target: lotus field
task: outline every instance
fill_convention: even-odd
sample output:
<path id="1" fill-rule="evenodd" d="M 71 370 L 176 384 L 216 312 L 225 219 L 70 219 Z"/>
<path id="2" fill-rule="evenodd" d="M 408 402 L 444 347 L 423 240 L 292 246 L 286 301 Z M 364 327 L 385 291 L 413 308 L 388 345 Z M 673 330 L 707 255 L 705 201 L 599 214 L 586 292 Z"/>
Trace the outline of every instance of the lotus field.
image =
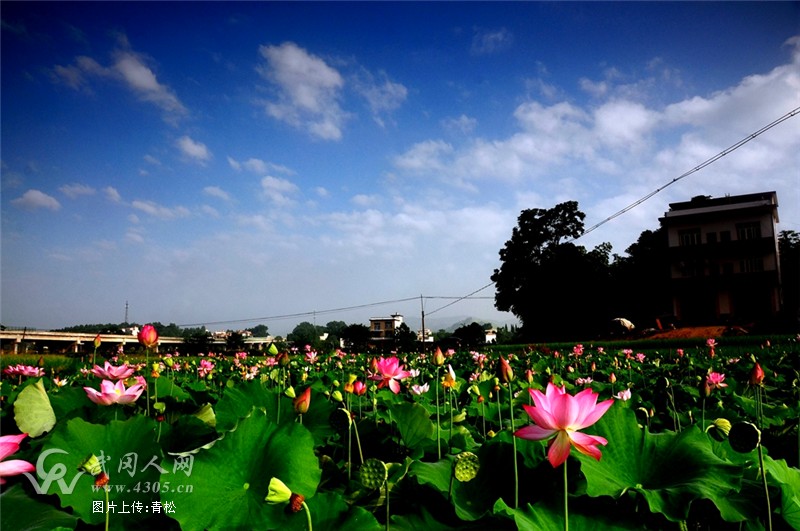
<path id="1" fill-rule="evenodd" d="M 799 338 L 784 336 L 745 341 L 726 337 L 671 343 L 624 343 L 495 347 L 473 352 L 375 353 L 317 352 L 308 348 L 188 356 L 159 349 L 154 328 L 143 327 L 138 351 L 107 359 L 91 352 L 80 360 L 57 356 L 4 356 L 2 362 L 2 436 L 0 440 L 0 523 L 3 530 L 68 529 L 280 530 L 613 529 L 800 529 Z"/>

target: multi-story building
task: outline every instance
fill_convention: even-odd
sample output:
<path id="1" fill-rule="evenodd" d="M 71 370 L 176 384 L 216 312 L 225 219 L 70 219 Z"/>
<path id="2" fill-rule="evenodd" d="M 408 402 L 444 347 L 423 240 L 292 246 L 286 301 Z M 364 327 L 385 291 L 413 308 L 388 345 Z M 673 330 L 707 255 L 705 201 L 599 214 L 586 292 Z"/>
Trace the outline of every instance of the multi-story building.
<path id="1" fill-rule="evenodd" d="M 374 318 L 370 318 L 370 336 L 372 340 L 381 341 L 394 339 L 396 331 L 398 330 L 403 321 L 403 316 L 399 314 L 394 314 L 389 317 Z"/>
<path id="2" fill-rule="evenodd" d="M 770 318 L 778 314 L 781 308 L 781 280 L 778 249 L 778 202 L 776 192 L 766 192 L 716 198 L 705 196 L 694 197 L 689 201 L 669 204 L 670 209 L 659 221 L 667 233 L 671 271 L 672 306 L 675 317 L 684 324 L 748 323 Z"/>

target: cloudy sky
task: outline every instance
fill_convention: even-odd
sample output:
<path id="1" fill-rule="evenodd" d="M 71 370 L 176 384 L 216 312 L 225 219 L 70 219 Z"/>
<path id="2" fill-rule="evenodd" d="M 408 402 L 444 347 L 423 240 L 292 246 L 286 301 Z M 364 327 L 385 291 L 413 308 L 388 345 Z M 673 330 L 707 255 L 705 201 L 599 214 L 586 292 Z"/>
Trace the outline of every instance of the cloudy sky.
<path id="1" fill-rule="evenodd" d="M 72 3 L 2 2 L 2 325 L 44 328 L 124 320 L 127 300 L 130 321 L 208 325 L 211 330 L 268 324 L 271 333 L 286 334 L 300 321 L 367 323 L 369 318 L 398 312 L 418 320 L 422 302 L 430 320 L 472 316 L 500 322 L 514 317 L 494 310 L 490 277 L 521 210 L 577 200 L 588 228 L 800 106 L 800 3 L 453 3 Z M 779 199 L 780 229 L 800 231 L 800 117 L 793 117 L 577 241 L 588 248 L 607 241 L 620 256 L 643 230 L 655 229 L 668 204 L 702 194 L 716 196 L 775 190 Z"/>

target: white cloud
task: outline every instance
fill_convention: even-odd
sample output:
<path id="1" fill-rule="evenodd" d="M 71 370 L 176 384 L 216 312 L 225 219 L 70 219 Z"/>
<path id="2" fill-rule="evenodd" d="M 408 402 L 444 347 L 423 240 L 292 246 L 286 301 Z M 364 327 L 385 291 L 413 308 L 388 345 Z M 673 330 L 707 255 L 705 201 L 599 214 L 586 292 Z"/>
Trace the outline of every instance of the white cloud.
<path id="1" fill-rule="evenodd" d="M 269 200 L 277 205 L 288 205 L 294 202 L 290 196 L 298 191 L 298 187 L 289 180 L 270 176 L 266 176 L 261 180 L 262 190 L 264 194 Z"/>
<path id="2" fill-rule="evenodd" d="M 342 135 L 341 128 L 347 116 L 339 104 L 341 90 L 344 84 L 344 80 L 338 71 L 330 66 L 322 59 L 291 42 L 286 42 L 278 46 L 261 46 L 259 50 L 266 63 L 257 69 L 261 75 L 275 85 L 278 91 L 277 100 L 265 102 L 265 109 L 268 115 L 293 126 L 304 129 L 313 135 L 324 140 L 339 140 Z"/>
<path id="3" fill-rule="evenodd" d="M 241 169 L 241 163 L 229 156 L 227 158 L 228 164 L 229 162 L 230 167 L 236 171 L 240 171 Z"/>
<path id="4" fill-rule="evenodd" d="M 469 117 L 463 114 L 456 118 L 446 118 L 441 121 L 442 125 L 446 130 L 466 134 L 473 132 L 477 125 L 477 119 Z"/>
<path id="5" fill-rule="evenodd" d="M 390 80 L 385 72 L 381 72 L 377 81 L 374 75 L 362 68 L 361 72 L 354 80 L 355 89 L 367 102 L 374 120 L 379 126 L 384 127 L 384 120 L 386 115 L 399 108 L 405 101 L 408 95 L 408 90 L 404 85 Z"/>
<path id="6" fill-rule="evenodd" d="M 92 187 L 84 184 L 74 183 L 73 184 L 61 186 L 59 189 L 63 194 L 70 198 L 74 199 L 80 196 L 88 195 L 92 195 L 96 193 L 96 190 Z"/>
<path id="7" fill-rule="evenodd" d="M 55 198 L 36 189 L 31 189 L 27 191 L 19 198 L 12 200 L 12 203 L 22 208 L 29 210 L 33 210 L 41 208 L 47 209 L 55 211 L 60 209 L 61 205 Z"/>
<path id="8" fill-rule="evenodd" d="M 122 199 L 120 194 L 114 187 L 108 186 L 103 191 L 107 199 L 113 202 L 117 203 L 121 202 Z"/>
<path id="9" fill-rule="evenodd" d="M 188 209 L 182 206 L 172 207 L 166 207 L 151 201 L 134 200 L 131 205 L 135 209 L 139 210 L 159 219 L 168 220 L 179 218 L 187 217 L 191 214 Z"/>
<path id="10" fill-rule="evenodd" d="M 57 65 L 53 67 L 53 78 L 76 90 L 82 90 L 91 92 L 89 85 L 90 80 L 96 78 L 113 79 L 124 84 L 142 100 L 154 104 L 164 112 L 164 118 L 169 122 L 174 123 L 180 118 L 187 114 L 187 110 L 170 87 L 159 82 L 151 67 L 147 65 L 145 57 L 129 49 L 126 39 L 122 39 L 124 47 L 113 52 L 113 64 L 107 67 L 103 66 L 94 59 L 86 56 L 77 56 L 73 64 L 65 66 Z"/>
<path id="11" fill-rule="evenodd" d="M 216 186 L 208 186 L 203 188 L 203 193 L 209 196 L 214 197 L 221 199 L 225 201 L 230 201 L 231 198 L 229 194 L 220 188 Z"/>
<path id="12" fill-rule="evenodd" d="M 230 167 L 236 171 L 246 170 L 256 174 L 264 174 L 269 172 L 273 172 L 288 175 L 293 175 L 295 172 L 291 169 L 285 166 L 266 161 L 256 158 L 250 158 L 242 162 L 228 156 L 227 159 Z"/>
<path id="13" fill-rule="evenodd" d="M 202 164 L 203 163 L 211 159 L 211 153 L 205 144 L 192 140 L 189 136 L 184 135 L 176 141 L 177 146 L 184 155 Z"/>
<path id="14" fill-rule="evenodd" d="M 405 153 L 395 158 L 395 165 L 399 168 L 410 171 L 435 172 L 444 169 L 445 163 L 442 158 L 450 155 L 454 152 L 454 148 L 449 144 L 441 140 L 428 140 L 416 144 Z"/>
<path id="15" fill-rule="evenodd" d="M 372 206 L 377 204 L 380 200 L 379 196 L 373 195 L 361 194 L 357 194 L 351 198 L 351 202 L 356 205 L 362 207 Z"/>
<path id="16" fill-rule="evenodd" d="M 513 44 L 513 35 L 507 28 L 501 28 L 492 30 L 480 29 L 476 29 L 473 37 L 471 50 L 472 54 L 481 55 L 493 54 L 508 48 Z"/>

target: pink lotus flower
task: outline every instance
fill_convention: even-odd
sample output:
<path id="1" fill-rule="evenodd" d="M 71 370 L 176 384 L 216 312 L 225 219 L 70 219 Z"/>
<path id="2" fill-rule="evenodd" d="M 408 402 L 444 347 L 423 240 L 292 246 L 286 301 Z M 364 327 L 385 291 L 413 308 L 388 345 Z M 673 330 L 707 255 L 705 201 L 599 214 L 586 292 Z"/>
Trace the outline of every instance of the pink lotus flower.
<path id="1" fill-rule="evenodd" d="M 632 394 L 631 390 L 628 388 L 621 391 L 615 395 L 613 395 L 613 398 L 623 401 L 626 401 L 632 398 Z"/>
<path id="2" fill-rule="evenodd" d="M 16 364 L 18 365 L 7 367 L 3 372 L 9 375 L 16 375 L 30 377 L 40 377 L 45 375 L 45 371 L 40 368 L 28 365 Z"/>
<path id="3" fill-rule="evenodd" d="M 112 365 L 107 361 L 106 361 L 103 368 L 97 365 L 90 371 L 96 376 L 104 379 L 113 380 L 118 380 L 128 378 L 134 373 L 134 369 L 126 364 L 116 367 Z"/>
<path id="4" fill-rule="evenodd" d="M 608 441 L 603 437 L 585 434 L 578 431 L 596 423 L 614 403 L 612 399 L 597 403 L 598 395 L 591 389 L 586 389 L 574 396 L 567 394 L 564 388 L 559 388 L 549 383 L 545 393 L 532 389 L 528 389 L 535 406 L 522 405 L 535 424 L 518 429 L 513 435 L 522 438 L 535 441 L 552 439 L 548 451 L 548 459 L 553 467 L 557 467 L 567 460 L 572 445 L 580 452 L 599 460 L 601 455 L 598 445 L 606 445 Z"/>
<path id="5" fill-rule="evenodd" d="M 706 386 L 710 389 L 720 389 L 728 386 L 728 384 L 724 383 L 725 375 L 720 373 L 714 372 L 710 372 L 706 378 Z"/>
<path id="6" fill-rule="evenodd" d="M 115 383 L 109 380 L 103 380 L 101 383 L 101 392 L 89 387 L 83 387 L 89 399 L 93 402 L 100 405 L 123 404 L 130 404 L 137 400 L 144 390 L 144 386 L 139 383 L 127 388 L 120 379 Z"/>
<path id="7" fill-rule="evenodd" d="M 204 378 L 208 376 L 212 371 L 215 367 L 214 363 L 208 360 L 201 360 L 200 365 L 198 369 L 198 375 L 200 378 Z"/>
<path id="8" fill-rule="evenodd" d="M 25 433 L 17 435 L 0 436 L 0 485 L 5 483 L 4 477 L 18 475 L 23 473 L 34 472 L 35 466 L 28 462 L 23 460 L 14 460 L 4 461 L 5 458 L 15 453 L 19 450 L 20 442 L 28 435 Z"/>
<path id="9" fill-rule="evenodd" d="M 137 335 L 138 341 L 146 348 L 152 348 L 158 344 L 158 334 L 155 328 L 152 325 L 148 324 L 144 325 Z"/>
<path id="10" fill-rule="evenodd" d="M 411 376 L 411 373 L 405 370 L 400 364 L 399 359 L 395 356 L 388 358 L 381 357 L 379 360 L 373 360 L 375 370 L 375 374 L 370 375 L 370 379 L 380 381 L 378 388 L 388 386 L 395 394 L 399 393 L 400 389 L 399 381 L 403 379 Z"/>

